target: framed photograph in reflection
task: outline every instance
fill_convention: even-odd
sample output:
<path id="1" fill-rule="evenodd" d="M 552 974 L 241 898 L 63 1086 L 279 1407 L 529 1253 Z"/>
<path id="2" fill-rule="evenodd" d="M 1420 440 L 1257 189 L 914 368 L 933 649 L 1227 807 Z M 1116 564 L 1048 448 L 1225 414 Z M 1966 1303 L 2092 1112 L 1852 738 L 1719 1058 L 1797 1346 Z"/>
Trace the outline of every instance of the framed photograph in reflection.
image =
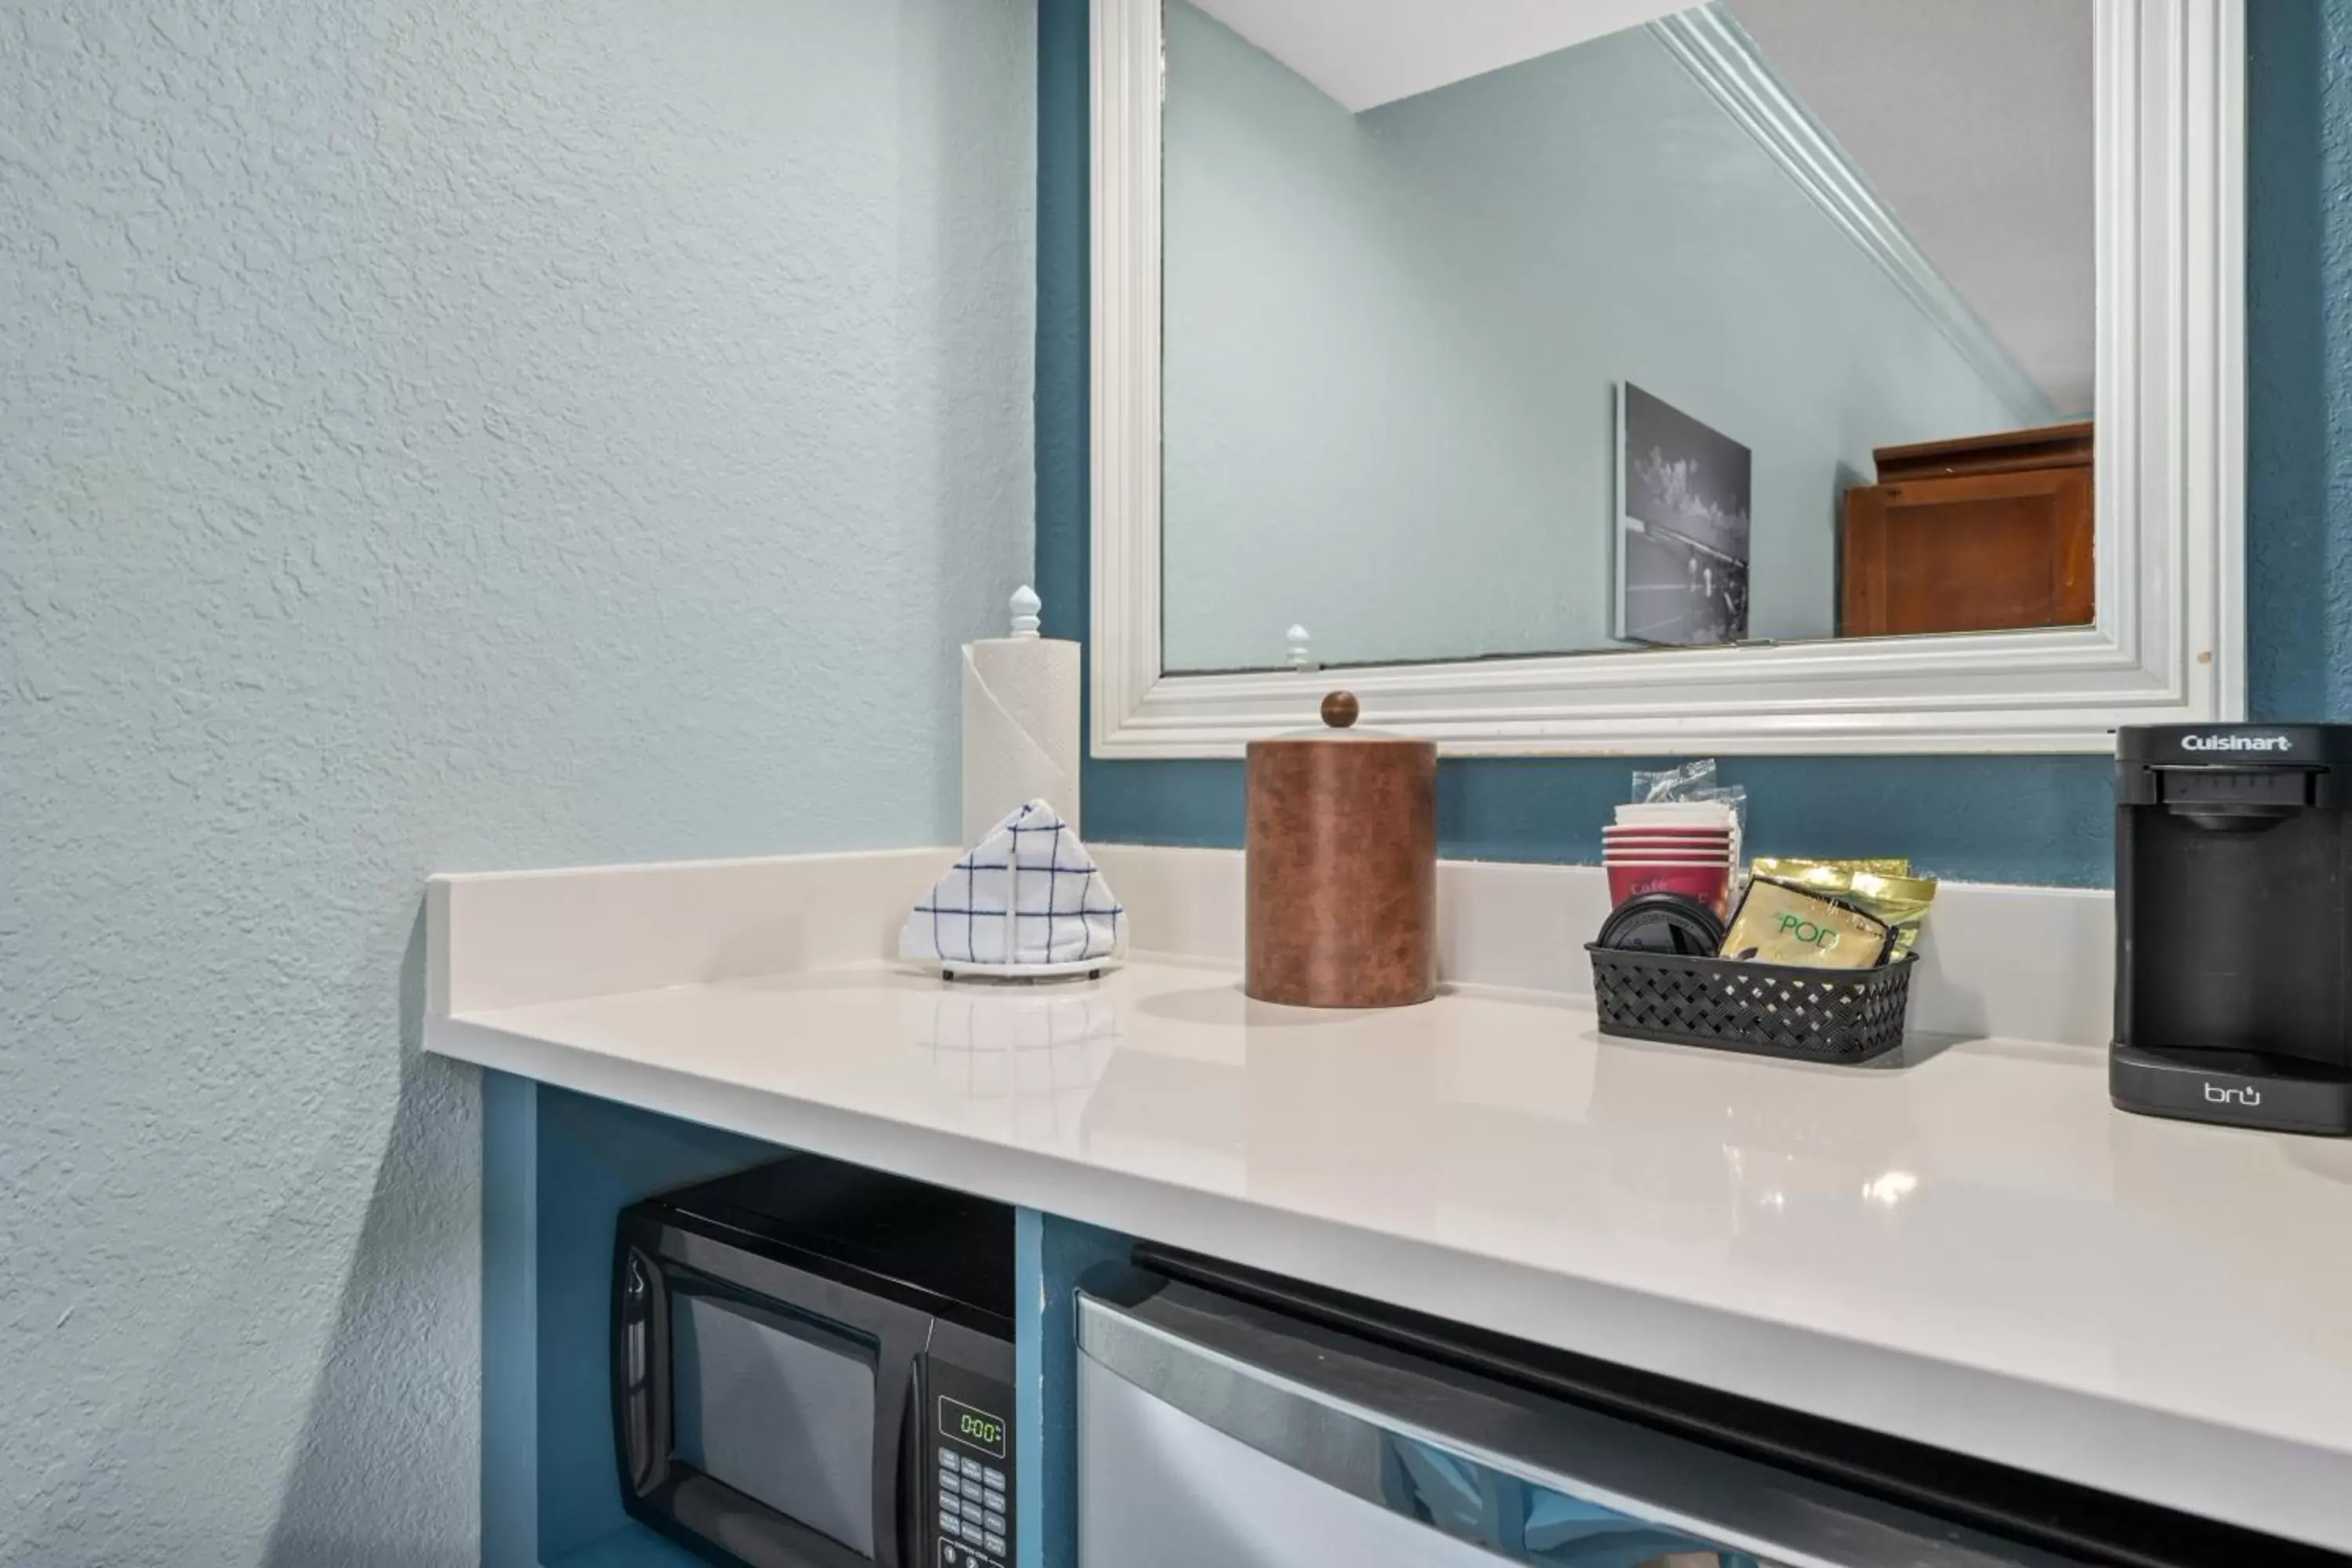
<path id="1" fill-rule="evenodd" d="M 1750 449 L 1627 381 L 1618 383 L 1618 505 L 1613 637 L 1620 640 L 1654 646 L 1707 646 L 1743 641 L 1748 637 L 1752 462 Z"/>

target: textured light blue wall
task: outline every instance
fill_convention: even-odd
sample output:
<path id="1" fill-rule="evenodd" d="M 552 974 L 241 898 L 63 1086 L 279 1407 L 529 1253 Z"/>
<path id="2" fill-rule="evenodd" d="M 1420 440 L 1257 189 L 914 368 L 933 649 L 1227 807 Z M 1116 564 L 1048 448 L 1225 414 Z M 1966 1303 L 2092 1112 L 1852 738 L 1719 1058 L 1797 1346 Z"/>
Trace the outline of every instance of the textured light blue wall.
<path id="1" fill-rule="evenodd" d="M 1790 638 L 1835 635 L 1836 518 L 1843 488 L 1873 474 L 1874 447 L 2007 428 L 2049 417 L 2044 408 L 2012 408 L 1893 280 L 1820 210 L 1646 28 L 1633 28 L 1355 115 L 1216 21 L 1178 0 L 1167 7 L 1165 132 L 1165 640 L 1171 668 L 1278 664 L 1287 626 L 1304 621 L 1325 661 L 1444 658 L 1610 647 L 1614 595 L 1615 383 L 1628 379 L 1751 448 L 1754 458 L 1750 634 Z"/>
<path id="2" fill-rule="evenodd" d="M 417 1057 L 422 879 L 433 869 L 932 842 L 954 826 L 955 647 L 1030 570 L 1034 10 L 1026 0 L 317 0 L 313 2 L 19 0 L 0 10 L 0 1563 L 432 1568 L 476 1561 L 480 1116 L 473 1074 Z"/>
<path id="3" fill-rule="evenodd" d="M 2261 0 L 2249 6 L 2249 616 L 2252 710 L 2258 718 L 2352 721 L 2352 9 L 2312 0 Z M 2111 765 L 2099 756 L 1733 760 L 1726 772 L 1749 787 L 1760 848 L 1843 854 L 1908 851 L 1940 876 L 1993 880 L 2106 886 L 2113 875 Z M 1037 578 L 1051 636 L 1084 637 L 1087 623 L 1087 19 L 1083 0 L 1041 0 Z M 1502 859 L 1594 861 L 1607 806 L 1624 796 L 1629 760 L 1465 759 L 1443 765 L 1441 844 L 1445 853 Z M 1241 839 L 1241 767 L 1236 762 L 1089 763 L 1085 776 L 1089 837 L 1112 841 L 1238 846 Z"/>

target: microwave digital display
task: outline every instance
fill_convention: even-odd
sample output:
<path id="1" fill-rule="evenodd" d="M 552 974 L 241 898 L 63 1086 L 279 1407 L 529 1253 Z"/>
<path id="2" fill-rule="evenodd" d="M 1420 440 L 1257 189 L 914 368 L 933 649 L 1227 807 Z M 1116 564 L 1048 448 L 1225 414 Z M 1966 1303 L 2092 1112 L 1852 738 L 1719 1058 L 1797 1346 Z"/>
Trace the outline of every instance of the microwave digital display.
<path id="1" fill-rule="evenodd" d="M 1001 1419 L 942 1395 L 939 1402 L 939 1422 L 941 1434 L 1000 1458 L 1005 1456 L 1005 1426 Z"/>

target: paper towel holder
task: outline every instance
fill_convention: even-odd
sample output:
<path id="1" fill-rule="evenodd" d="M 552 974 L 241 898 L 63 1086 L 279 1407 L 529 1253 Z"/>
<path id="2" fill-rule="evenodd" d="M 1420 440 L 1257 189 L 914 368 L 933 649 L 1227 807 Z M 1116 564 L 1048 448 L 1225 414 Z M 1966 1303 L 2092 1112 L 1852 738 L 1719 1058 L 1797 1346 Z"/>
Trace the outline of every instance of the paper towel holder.
<path id="1" fill-rule="evenodd" d="M 1082 763 L 1083 701 L 1082 650 L 1078 642 L 1043 636 L 1041 596 L 1024 584 L 1002 602 L 1007 618 L 990 629 L 994 635 L 963 644 L 961 705 L 961 838 L 970 844 L 1024 802 L 1046 799 L 1075 829 L 1079 824 Z"/>

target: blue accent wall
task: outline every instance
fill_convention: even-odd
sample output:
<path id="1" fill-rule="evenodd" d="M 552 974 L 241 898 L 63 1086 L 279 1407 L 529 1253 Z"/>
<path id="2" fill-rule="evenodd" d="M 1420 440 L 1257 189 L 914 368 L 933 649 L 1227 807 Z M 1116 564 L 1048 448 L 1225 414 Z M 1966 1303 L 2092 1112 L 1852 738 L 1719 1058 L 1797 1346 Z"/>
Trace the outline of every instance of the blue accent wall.
<path id="1" fill-rule="evenodd" d="M 2257 718 L 2352 719 L 2352 545 L 2342 520 L 2352 497 L 2352 10 L 2311 0 L 2256 0 L 2250 5 L 2249 374 L 2249 614 L 2252 711 Z M 2101 757 L 1727 758 L 1724 773 L 1748 789 L 1759 852 L 1909 853 L 1926 869 L 1947 878 L 2101 887 L 2112 881 L 2109 764 Z M 1087 338 L 1088 61 L 1084 0 L 1040 0 L 1036 570 L 1048 636 L 1084 638 L 1088 620 Z M 1595 862 L 1607 808 L 1624 797 L 1633 759 L 1453 759 L 1441 766 L 1441 850 L 1451 857 Z M 1241 769 L 1238 762 L 1105 763 L 1087 760 L 1083 783 L 1088 836 L 1098 840 L 1233 847 L 1241 840 Z"/>
<path id="2" fill-rule="evenodd" d="M 2248 327 L 2250 705 L 2258 718 L 2340 720 L 2352 716 L 2352 531 L 2345 523 L 2352 496 L 2352 8 L 2315 0 L 2253 0 L 2248 6 L 2250 60 Z"/>
<path id="3" fill-rule="evenodd" d="M 1026 1293 L 1016 1331 L 1017 1416 L 1021 1458 L 1016 1479 L 1017 1568 L 1076 1568 L 1076 1366 L 1075 1295 L 1078 1280 L 1096 1265 L 1125 1261 L 1134 1243 L 1127 1237 L 1024 1208 L 1016 1216 L 1016 1279 Z"/>
<path id="4" fill-rule="evenodd" d="M 538 1563 L 540 1453 L 537 1434 L 538 1383 L 539 1083 L 511 1074 L 483 1072 L 481 1345 L 481 1487 L 480 1568 L 535 1568 Z"/>

